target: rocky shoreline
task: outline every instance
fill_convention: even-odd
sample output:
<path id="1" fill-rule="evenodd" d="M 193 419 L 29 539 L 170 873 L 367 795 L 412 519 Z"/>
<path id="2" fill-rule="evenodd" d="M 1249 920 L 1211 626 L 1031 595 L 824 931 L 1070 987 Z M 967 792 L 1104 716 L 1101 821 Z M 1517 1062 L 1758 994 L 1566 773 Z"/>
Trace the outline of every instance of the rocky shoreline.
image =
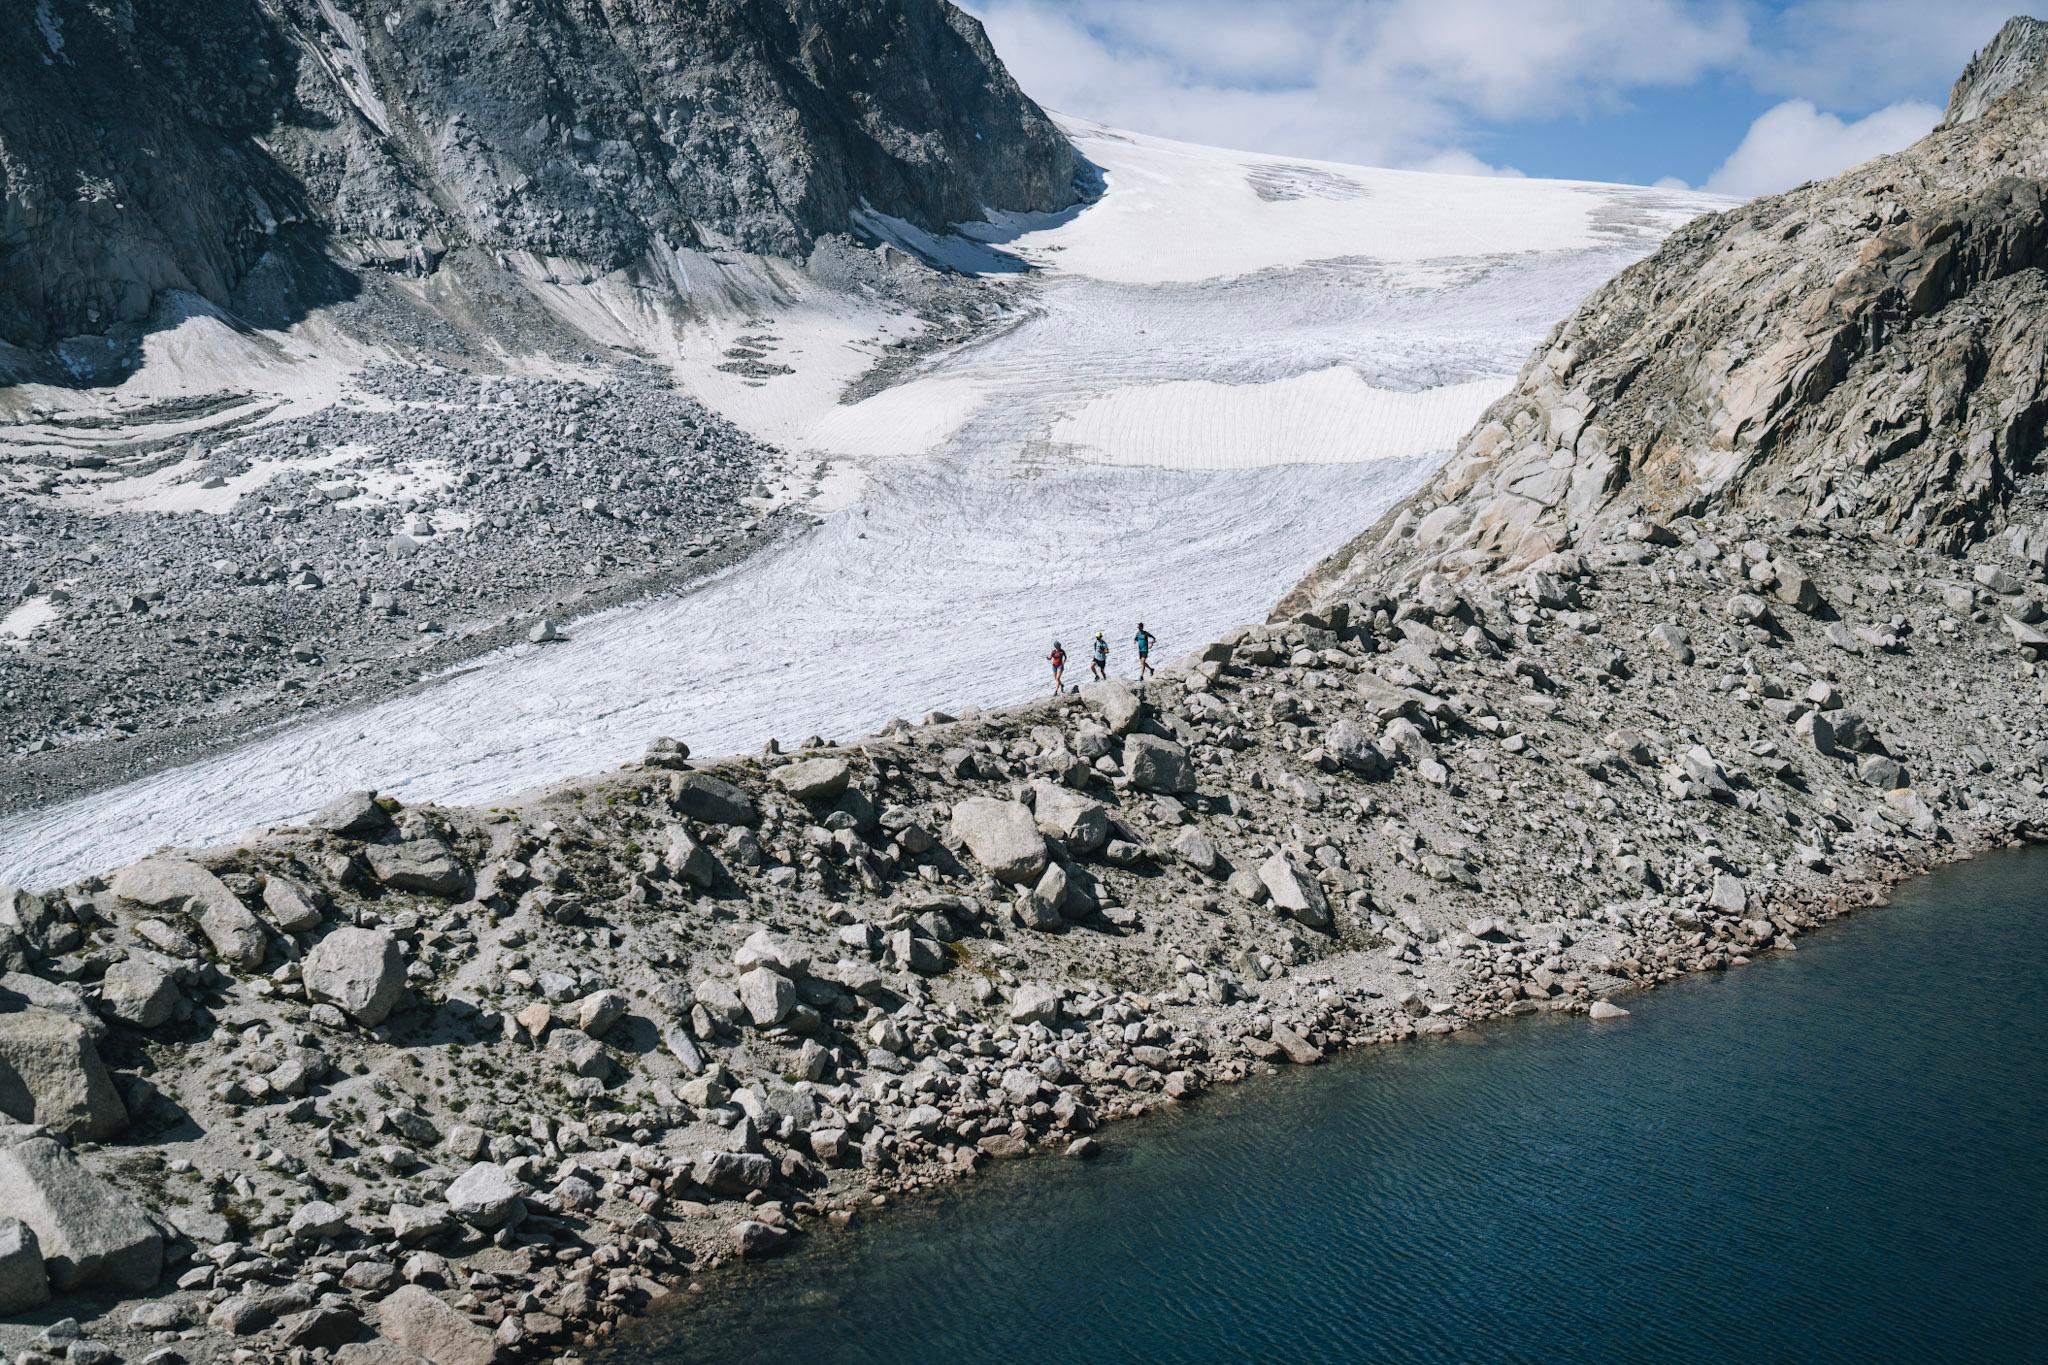
<path id="1" fill-rule="evenodd" d="M 1496 585 L 1428 578 L 1411 595 L 1341 603 L 1239 633 L 1151 683 L 890 730 L 860 743 L 697 765 L 670 743 L 612 777 L 558 786 L 513 810 L 409 808 L 359 795 L 249 846 L 158 857 L 40 898 L 16 892 L 0 1049 L 34 1106 L 7 1141 L 45 1164 L 0 1171 L 12 1207 L 56 1209 L 35 1232 L 63 1313 L 121 1357 L 487 1360 L 559 1355 L 639 1314 L 715 1262 L 779 1250 L 814 1220 L 845 1221 L 908 1193 L 1038 1149 L 1087 1154 L 1101 1125 L 1274 1065 L 1520 1012 L 1611 1009 L 1615 994 L 1777 949 L 1923 866 L 2042 827 L 2039 742 L 1984 774 L 1973 751 L 1979 725 L 2025 735 L 2041 681 L 1999 626 L 1991 589 L 1926 582 L 1945 560 L 1880 538 L 1839 537 L 1808 576 L 1771 547 L 1830 530 L 1684 521 Z M 1889 648 L 1834 640 L 1880 566 L 1907 584 Z M 1935 722 L 1922 644 L 1953 673 L 1992 679 L 1973 716 Z M 1742 622 L 1721 594 L 1755 563 L 1780 565 L 1765 626 Z M 0 1335 L 19 1360 L 57 1359 L 18 1314 Z"/>
<path id="2" fill-rule="evenodd" d="M 1093 1150 L 1102 1126 L 1271 1066 L 1540 1010 L 1612 1015 L 1627 992 L 1779 950 L 1927 866 L 2048 829 L 2048 491 L 2037 468 L 2048 411 L 2037 311 L 2048 268 L 2038 24 L 2019 20 L 1965 78 L 1956 121 L 1900 157 L 1687 227 L 1564 323 L 1441 475 L 1293 592 L 1274 620 L 1238 629 L 1138 689 L 1116 682 L 1029 704 L 707 763 L 660 739 L 640 762 L 497 808 L 413 807 L 363 791 L 246 845 L 160 854 L 47 893 L 0 893 L 0 1343 L 18 1365 L 273 1359 L 370 1365 L 569 1359 L 723 1261 L 752 1258 L 993 1161 Z"/>

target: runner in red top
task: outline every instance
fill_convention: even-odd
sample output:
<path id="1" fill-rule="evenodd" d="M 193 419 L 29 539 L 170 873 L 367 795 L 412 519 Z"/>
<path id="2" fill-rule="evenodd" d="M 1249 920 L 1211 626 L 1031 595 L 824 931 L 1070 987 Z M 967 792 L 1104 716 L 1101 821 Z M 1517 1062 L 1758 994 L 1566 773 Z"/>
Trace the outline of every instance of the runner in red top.
<path id="1" fill-rule="evenodd" d="M 1056 640 L 1053 644 L 1052 651 L 1047 657 L 1052 666 L 1053 682 L 1053 695 L 1060 695 L 1064 692 L 1063 673 L 1066 660 L 1066 654 L 1060 642 Z"/>

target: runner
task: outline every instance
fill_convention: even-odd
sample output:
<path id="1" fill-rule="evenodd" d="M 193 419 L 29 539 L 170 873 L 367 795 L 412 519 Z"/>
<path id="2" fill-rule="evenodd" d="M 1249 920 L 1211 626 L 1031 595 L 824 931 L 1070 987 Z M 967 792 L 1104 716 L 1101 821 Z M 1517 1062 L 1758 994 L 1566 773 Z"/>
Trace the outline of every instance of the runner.
<path id="1" fill-rule="evenodd" d="M 1154 671 L 1149 662 L 1149 653 L 1155 637 L 1148 632 L 1141 620 L 1138 624 L 1134 639 L 1139 661 L 1139 678 L 1141 682 Z"/>
<path id="2" fill-rule="evenodd" d="M 1064 689 L 1063 672 L 1066 660 L 1065 652 L 1060 642 L 1054 640 L 1051 653 L 1046 657 L 1052 666 L 1053 682 L 1053 696 L 1061 695 Z"/>
<path id="3" fill-rule="evenodd" d="M 1094 681 L 1106 681 L 1106 668 L 1109 651 L 1109 646 L 1102 632 L 1097 631 L 1093 641 L 1091 667 Z"/>

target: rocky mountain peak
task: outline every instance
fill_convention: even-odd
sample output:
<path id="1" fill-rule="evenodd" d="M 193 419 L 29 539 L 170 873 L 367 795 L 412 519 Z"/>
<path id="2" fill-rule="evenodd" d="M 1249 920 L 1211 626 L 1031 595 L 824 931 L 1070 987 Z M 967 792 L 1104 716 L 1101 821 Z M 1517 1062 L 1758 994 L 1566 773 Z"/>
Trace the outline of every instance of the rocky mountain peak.
<path id="1" fill-rule="evenodd" d="M 426 272 L 465 247 L 579 264 L 596 275 L 649 262 L 651 277 L 670 277 L 662 259 L 679 247 L 801 257 L 866 207 L 938 231 L 991 209 L 1046 212 L 1075 202 L 1076 153 L 1008 75 L 975 20 L 944 0 L 727 0 L 657 7 L 613 0 L 566 6 L 529 0 L 128 0 L 113 6 L 8 5 L 0 15 L 0 342 L 30 348 L 148 318 L 162 292 L 180 289 L 266 324 L 347 289 L 332 267 Z"/>
<path id="2" fill-rule="evenodd" d="M 2025 16 L 2010 19 L 1993 40 L 1970 61 L 1953 88 L 1943 125 L 1950 128 L 1978 118 L 2000 97 L 2021 84 L 2039 80 L 2048 68 L 2048 22 Z"/>
<path id="3" fill-rule="evenodd" d="M 1439 569 L 1456 574 L 1520 569 L 1555 552 L 1596 544 L 1633 522 L 1737 513 L 1855 524 L 1954 554 L 2005 529 L 2048 435 L 2048 350 L 2036 322 L 2048 305 L 2048 81 L 2025 80 L 2019 64 L 2048 27 L 2015 20 L 1958 84 L 1959 123 L 1839 176 L 1696 221 L 1593 295 L 1527 363 L 1519 380 L 1416 496 L 1317 569 L 1279 610 Z"/>

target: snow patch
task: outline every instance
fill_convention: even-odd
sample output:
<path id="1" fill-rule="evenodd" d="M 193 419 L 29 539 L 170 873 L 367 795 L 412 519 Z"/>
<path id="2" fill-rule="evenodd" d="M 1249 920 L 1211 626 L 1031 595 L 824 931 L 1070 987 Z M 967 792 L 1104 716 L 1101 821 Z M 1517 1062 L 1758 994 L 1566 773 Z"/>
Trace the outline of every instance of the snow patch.
<path id="1" fill-rule="evenodd" d="M 905 220 L 865 207 L 850 216 L 856 226 L 881 241 L 934 264 L 966 274 L 993 274 L 1014 273 L 1023 269 L 1023 264 L 1016 258 L 961 234 L 935 235 Z"/>
<path id="2" fill-rule="evenodd" d="M 1053 440 L 1082 458 L 1113 464 L 1193 470 L 1241 470 L 1281 464 L 1313 464 L 1405 459 L 1450 451 L 1486 408 L 1511 388 L 1514 377 L 1504 375 L 1410 392 L 1375 387 L 1349 367 L 1334 367 L 1266 383 L 1229 384 L 1203 379 L 1124 388 L 1094 400 L 1053 426 Z"/>
<path id="3" fill-rule="evenodd" d="M 24 640 L 41 627 L 58 620 L 60 613 L 53 599 L 46 595 L 28 597 L 0 618 L 0 636 L 16 640 Z"/>
<path id="4" fill-rule="evenodd" d="M 94 484 L 66 498 L 79 504 L 81 510 L 102 514 L 143 512 L 224 515 L 232 511 L 241 498 L 255 492 L 284 473 L 325 470 L 350 458 L 350 449 L 339 447 L 326 452 L 295 459 L 258 459 L 242 472 L 216 479 L 207 475 L 207 458 L 193 454 L 148 474 Z"/>
<path id="5" fill-rule="evenodd" d="M 933 450 L 957 433 L 982 406 L 988 397 L 987 385 L 971 376 L 936 376 L 899 385 L 851 405 L 839 406 L 827 412 L 805 432 L 805 444 L 813 449 L 843 456 L 865 458 L 897 457 Z"/>
<path id="6" fill-rule="evenodd" d="M 1727 206 L 1718 196 L 1551 180 L 1470 177 L 1271 158 L 1113 130 L 1079 119 L 1058 120 L 1078 148 L 1105 173 L 1106 192 L 1097 203 L 1074 215 L 994 214 L 989 223 L 960 225 L 962 235 L 1000 244 L 1035 265 L 1127 284 L 1219 279 L 1333 259 L 1371 259 L 1397 268 L 1444 257 L 1575 250 L 1600 244 L 1597 215 L 1615 203 L 1669 204 L 1691 215 Z"/>

